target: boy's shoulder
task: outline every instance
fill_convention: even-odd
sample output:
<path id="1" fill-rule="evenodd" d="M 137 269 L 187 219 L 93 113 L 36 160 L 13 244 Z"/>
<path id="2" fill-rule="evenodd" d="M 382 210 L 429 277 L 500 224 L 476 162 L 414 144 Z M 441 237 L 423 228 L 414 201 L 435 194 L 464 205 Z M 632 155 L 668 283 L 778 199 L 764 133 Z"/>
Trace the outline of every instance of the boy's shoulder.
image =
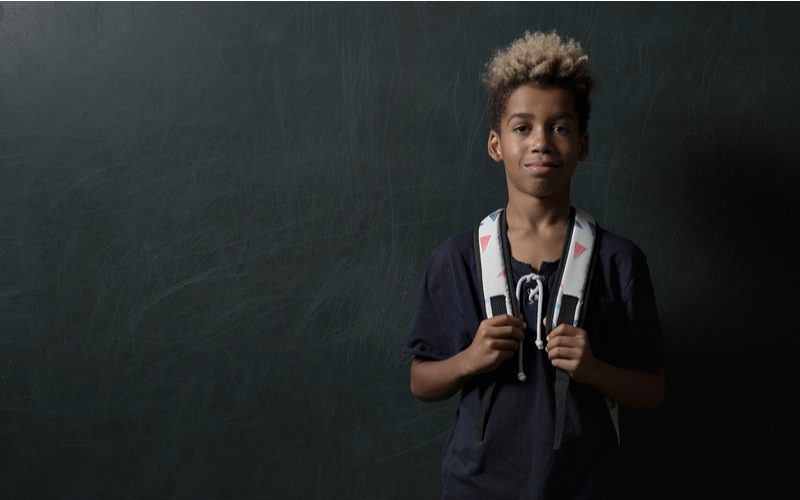
<path id="1" fill-rule="evenodd" d="M 457 233 L 450 236 L 440 243 L 432 254 L 441 257 L 446 257 L 463 256 L 467 254 L 472 254 L 474 251 L 473 231 L 471 230 Z"/>
<path id="2" fill-rule="evenodd" d="M 456 264 L 472 267 L 470 265 L 475 260 L 473 233 L 471 230 L 457 233 L 448 237 L 438 245 L 432 253 L 429 261 L 429 265 L 439 268 L 443 266 L 451 268 Z"/>
<path id="3" fill-rule="evenodd" d="M 649 273 L 646 255 L 638 245 L 630 239 L 626 237 L 608 230 L 601 230 L 597 251 L 600 265 L 619 280 L 623 286 L 635 279 Z"/>
<path id="4" fill-rule="evenodd" d="M 645 259 L 645 255 L 639 246 L 630 239 L 617 233 L 601 228 L 599 232 L 598 247 L 599 255 L 605 255 L 610 258 L 627 259 Z"/>

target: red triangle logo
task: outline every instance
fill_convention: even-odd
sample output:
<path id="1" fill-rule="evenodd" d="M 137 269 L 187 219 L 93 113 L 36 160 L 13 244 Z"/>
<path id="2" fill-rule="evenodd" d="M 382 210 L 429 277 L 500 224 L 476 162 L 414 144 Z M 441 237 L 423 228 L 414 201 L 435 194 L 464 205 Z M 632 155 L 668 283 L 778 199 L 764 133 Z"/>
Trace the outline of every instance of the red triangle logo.
<path id="1" fill-rule="evenodd" d="M 482 252 L 484 252 L 485 251 L 489 241 L 491 237 L 491 235 L 481 236 L 480 241 Z"/>
<path id="2" fill-rule="evenodd" d="M 506 275 L 506 274 L 505 270 L 503 270 L 499 272 L 497 276 L 499 278 L 505 277 Z"/>
<path id="3" fill-rule="evenodd" d="M 586 251 L 586 247 L 582 246 L 579 242 L 576 242 L 575 246 L 574 255 L 574 259 L 578 258 Z"/>

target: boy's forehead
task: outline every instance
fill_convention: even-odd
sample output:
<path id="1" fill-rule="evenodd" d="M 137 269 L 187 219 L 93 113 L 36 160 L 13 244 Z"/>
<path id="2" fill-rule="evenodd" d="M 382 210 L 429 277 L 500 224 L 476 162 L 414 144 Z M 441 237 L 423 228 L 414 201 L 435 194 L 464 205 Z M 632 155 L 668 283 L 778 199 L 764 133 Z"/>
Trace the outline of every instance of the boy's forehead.
<path id="1" fill-rule="evenodd" d="M 506 103 L 505 117 L 510 118 L 516 115 L 530 116 L 534 117 L 543 113 L 549 115 L 568 115 L 572 118 L 576 118 L 576 108 L 573 97 L 566 91 L 559 87 L 540 87 L 526 84 L 518 87 L 510 94 Z"/>

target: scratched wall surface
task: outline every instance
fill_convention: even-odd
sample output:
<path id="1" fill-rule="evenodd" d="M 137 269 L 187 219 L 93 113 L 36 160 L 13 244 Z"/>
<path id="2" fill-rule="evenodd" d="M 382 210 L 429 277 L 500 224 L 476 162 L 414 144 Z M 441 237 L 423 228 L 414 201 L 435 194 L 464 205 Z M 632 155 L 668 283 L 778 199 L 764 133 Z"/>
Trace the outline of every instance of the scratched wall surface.
<path id="1" fill-rule="evenodd" d="M 630 416 L 626 471 L 635 498 L 671 498 L 699 478 L 699 494 L 779 490 L 788 467 L 763 452 L 769 444 L 797 449 L 790 406 L 798 400 L 796 327 L 790 323 L 798 269 L 791 248 L 796 216 L 800 51 L 800 7 L 793 4 L 470 4 L 4 3 L 0 5 L 0 494 L 4 498 L 296 498 L 379 499 L 438 498 L 440 456 L 456 405 L 415 402 L 408 390 L 409 358 L 401 354 L 429 252 L 450 234 L 466 230 L 505 199 L 503 172 L 484 152 L 487 133 L 479 75 L 491 52 L 528 30 L 556 30 L 583 41 L 599 79 L 590 126 L 592 151 L 573 179 L 573 201 L 596 215 L 602 225 L 635 240 L 649 257 L 670 359 L 667 405 L 656 413 Z"/>

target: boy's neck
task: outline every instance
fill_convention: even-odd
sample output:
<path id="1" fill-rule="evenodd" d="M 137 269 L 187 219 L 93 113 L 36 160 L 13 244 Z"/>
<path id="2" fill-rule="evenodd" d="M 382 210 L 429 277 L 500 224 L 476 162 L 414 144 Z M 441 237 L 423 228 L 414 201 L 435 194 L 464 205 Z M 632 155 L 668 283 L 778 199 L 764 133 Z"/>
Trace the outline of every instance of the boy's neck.
<path id="1" fill-rule="evenodd" d="M 506 218 L 508 226 L 508 238 L 511 256 L 518 261 L 528 263 L 536 270 L 540 270 L 543 262 L 556 262 L 560 256 L 569 223 L 570 205 L 569 196 L 562 196 L 560 201 L 531 198 L 518 198 L 510 197 L 506 212 Z"/>
<path id="2" fill-rule="evenodd" d="M 561 226 L 568 223 L 571 206 L 569 196 L 556 199 L 541 199 L 530 197 L 525 198 L 515 197 L 510 197 L 506 210 L 508 227 L 517 231 L 539 233 L 551 231 L 555 226 Z"/>

